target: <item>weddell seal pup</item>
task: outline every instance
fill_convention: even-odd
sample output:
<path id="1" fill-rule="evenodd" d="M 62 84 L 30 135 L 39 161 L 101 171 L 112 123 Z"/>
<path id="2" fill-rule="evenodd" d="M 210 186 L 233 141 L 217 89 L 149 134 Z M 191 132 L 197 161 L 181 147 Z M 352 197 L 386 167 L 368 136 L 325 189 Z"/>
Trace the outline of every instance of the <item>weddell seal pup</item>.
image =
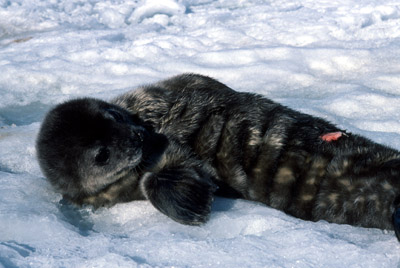
<path id="1" fill-rule="evenodd" d="M 54 187 L 64 198 L 78 205 L 91 205 L 96 208 L 134 200 L 147 199 L 160 211 L 174 220 L 184 224 L 197 225 L 204 223 L 209 217 L 214 194 L 257 201 L 302 219 L 314 221 L 323 220 L 360 226 L 394 230 L 399 237 L 400 230 L 400 153 L 394 150 L 357 135 L 349 133 L 321 119 L 295 111 L 256 94 L 237 92 L 210 77 L 193 74 L 183 74 L 157 83 L 137 88 L 108 102 L 91 98 L 74 99 L 58 105 L 49 112 L 43 121 L 37 140 L 37 154 L 42 171 Z"/>

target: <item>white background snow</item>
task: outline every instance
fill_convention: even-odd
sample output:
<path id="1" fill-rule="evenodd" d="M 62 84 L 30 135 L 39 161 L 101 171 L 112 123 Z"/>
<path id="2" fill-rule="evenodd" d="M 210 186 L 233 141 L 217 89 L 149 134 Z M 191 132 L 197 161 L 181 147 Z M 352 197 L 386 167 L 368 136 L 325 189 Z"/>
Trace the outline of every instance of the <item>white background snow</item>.
<path id="1" fill-rule="evenodd" d="M 158 212 L 146 201 L 134 202 L 92 212 L 88 209 L 76 210 L 61 202 L 61 196 L 53 191 L 41 173 L 35 157 L 34 143 L 43 116 L 52 105 L 77 96 L 89 96 L 108 99 L 137 86 L 184 72 L 193 72 L 211 76 L 240 91 L 257 92 L 298 110 L 323 117 L 350 131 L 367 136 L 373 140 L 400 149 L 400 0 L 248 0 L 107 0 L 0 0 L 0 267 L 364 267 L 399 267 L 400 245 L 393 232 L 318 222 L 305 222 L 253 202 L 218 198 L 214 204 L 210 222 L 199 228 L 179 225 Z"/>

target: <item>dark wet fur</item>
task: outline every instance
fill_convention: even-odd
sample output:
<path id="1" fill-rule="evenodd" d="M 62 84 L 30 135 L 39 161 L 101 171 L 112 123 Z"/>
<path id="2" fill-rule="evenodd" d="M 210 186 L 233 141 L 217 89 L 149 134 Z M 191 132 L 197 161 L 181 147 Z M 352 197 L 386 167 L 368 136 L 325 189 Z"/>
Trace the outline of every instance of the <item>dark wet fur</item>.
<path id="1" fill-rule="evenodd" d="M 157 209 L 179 222 L 186 224 L 201 224 L 208 219 L 214 192 L 220 195 L 258 201 L 302 219 L 316 221 L 321 219 L 336 223 L 346 223 L 358 226 L 387 229 L 400 228 L 399 192 L 400 152 L 347 132 L 321 119 L 294 111 L 259 95 L 234 91 L 216 80 L 199 75 L 185 74 L 129 92 L 107 103 L 92 99 L 74 100 L 60 105 L 51 111 L 43 123 L 37 144 L 39 160 L 43 171 L 53 185 L 66 197 L 78 204 L 91 204 L 96 207 L 145 198 L 149 199 Z M 104 160 L 108 155 L 96 147 L 103 148 L 113 144 L 109 149 L 110 162 L 103 165 L 105 170 L 113 169 L 118 158 L 112 158 L 121 150 L 124 158 L 142 154 L 141 160 L 133 165 L 132 170 L 117 180 L 110 183 L 91 183 L 96 179 L 89 170 L 97 164 L 88 156 L 78 163 L 79 155 L 88 146 L 98 154 L 93 158 Z M 338 140 L 329 142 L 322 140 L 320 135 L 340 131 L 344 134 Z M 91 191 L 86 191 L 80 182 L 88 174 L 92 175 L 86 184 L 92 187 Z M 118 116 L 109 116 L 109 109 L 116 110 L 128 119 L 118 120 Z M 75 116 L 61 112 L 66 109 L 74 112 Z M 139 140 L 132 133 L 140 134 Z M 126 151 L 125 146 L 134 148 Z M 82 129 L 82 125 L 91 127 Z"/>

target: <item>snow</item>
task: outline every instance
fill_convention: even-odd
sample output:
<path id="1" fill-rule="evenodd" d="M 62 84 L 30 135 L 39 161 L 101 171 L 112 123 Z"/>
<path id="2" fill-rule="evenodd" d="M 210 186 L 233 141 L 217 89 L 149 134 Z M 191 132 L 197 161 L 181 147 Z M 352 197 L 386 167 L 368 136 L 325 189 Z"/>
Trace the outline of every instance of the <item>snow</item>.
<path id="1" fill-rule="evenodd" d="M 400 246 L 393 232 L 320 222 L 306 222 L 254 202 L 217 198 L 213 207 L 210 222 L 200 227 L 185 226 L 174 222 L 155 210 L 148 201 L 138 201 L 96 211 L 85 208 L 77 210 L 60 201 L 61 196 L 53 191 L 43 176 L 36 161 L 34 143 L 42 119 L 47 110 L 56 103 L 79 96 L 88 96 L 109 99 L 135 87 L 184 72 L 193 72 L 211 76 L 240 91 L 257 92 L 300 111 L 323 117 L 350 131 L 366 136 L 378 142 L 400 149 L 400 6 L 398 0 L 284 0 L 278 1 L 256 0 L 105 0 L 0 0 L 0 267 L 364 267 L 400 267 Z"/>

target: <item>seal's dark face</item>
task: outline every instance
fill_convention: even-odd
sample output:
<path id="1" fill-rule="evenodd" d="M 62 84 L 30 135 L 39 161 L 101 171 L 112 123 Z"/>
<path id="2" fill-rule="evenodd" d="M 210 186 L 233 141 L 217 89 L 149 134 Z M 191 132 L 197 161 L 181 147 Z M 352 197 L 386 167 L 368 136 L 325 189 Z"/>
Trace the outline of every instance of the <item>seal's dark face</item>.
<path id="1" fill-rule="evenodd" d="M 58 105 L 48 113 L 41 127 L 37 142 L 37 151 L 40 165 L 42 170 L 53 186 L 69 199 L 75 199 L 79 197 L 94 194 L 123 177 L 136 168 L 142 160 L 143 152 L 143 141 L 147 133 L 143 125 L 129 112 L 117 106 L 96 99 L 77 99 Z"/>

